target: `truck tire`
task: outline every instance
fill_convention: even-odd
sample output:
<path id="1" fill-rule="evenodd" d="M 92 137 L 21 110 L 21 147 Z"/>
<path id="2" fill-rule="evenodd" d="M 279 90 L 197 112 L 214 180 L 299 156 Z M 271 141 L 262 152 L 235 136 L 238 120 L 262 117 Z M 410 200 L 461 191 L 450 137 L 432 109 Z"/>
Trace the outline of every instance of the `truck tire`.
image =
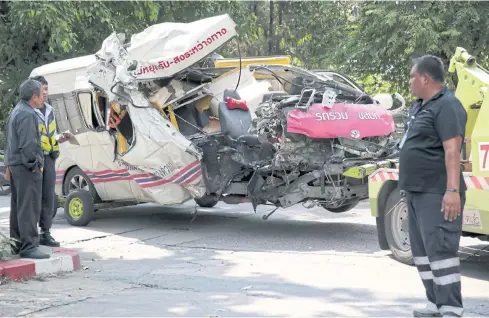
<path id="1" fill-rule="evenodd" d="M 85 226 L 89 224 L 93 218 L 95 212 L 93 199 L 91 195 L 88 191 L 80 190 L 76 190 L 71 192 L 67 197 L 64 205 L 65 217 L 70 225 L 77 226 Z"/>
<path id="2" fill-rule="evenodd" d="M 394 258 L 398 261 L 407 265 L 414 265 L 413 258 L 409 241 L 409 235 L 407 205 L 405 201 L 398 203 L 401 199 L 400 189 L 397 186 L 388 196 L 384 212 L 385 230 L 387 242 Z"/>
<path id="3" fill-rule="evenodd" d="M 206 195 L 201 198 L 197 199 L 195 199 L 196 203 L 201 207 L 207 208 L 211 208 L 215 206 L 219 202 L 219 198 L 215 195 Z"/>
<path id="4" fill-rule="evenodd" d="M 377 235 L 379 246 L 382 250 L 390 250 L 390 249 L 385 233 L 385 219 L 383 215 L 382 216 L 376 217 L 376 221 Z"/>

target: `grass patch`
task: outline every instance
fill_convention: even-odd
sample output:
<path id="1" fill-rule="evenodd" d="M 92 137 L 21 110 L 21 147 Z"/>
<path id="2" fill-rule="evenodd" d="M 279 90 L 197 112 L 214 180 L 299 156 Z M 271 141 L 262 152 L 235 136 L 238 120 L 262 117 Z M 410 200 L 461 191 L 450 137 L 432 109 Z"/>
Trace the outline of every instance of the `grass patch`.
<path id="1" fill-rule="evenodd" d="M 8 237 L 1 233 L 0 234 L 0 261 L 3 261 L 11 259 L 13 255 L 11 253 L 11 248 L 16 245 L 15 244 L 16 240 L 12 238 Z"/>

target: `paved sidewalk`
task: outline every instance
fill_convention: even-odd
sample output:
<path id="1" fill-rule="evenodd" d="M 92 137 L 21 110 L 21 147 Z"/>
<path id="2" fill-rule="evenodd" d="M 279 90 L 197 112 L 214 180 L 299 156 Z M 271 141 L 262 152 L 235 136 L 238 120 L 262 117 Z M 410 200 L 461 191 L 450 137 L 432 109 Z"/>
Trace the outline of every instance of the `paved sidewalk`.
<path id="1" fill-rule="evenodd" d="M 54 274 L 64 272 L 70 272 L 78 269 L 81 267 L 79 254 L 74 250 L 63 248 L 53 248 L 41 246 L 42 251 L 51 255 L 50 259 L 35 260 L 33 259 L 19 258 L 19 256 L 12 256 L 10 260 L 0 261 L 0 278 L 5 277 L 10 279 L 19 280 L 35 276 Z M 0 207 L 0 233 L 8 237 L 9 235 L 9 221 L 8 216 L 10 209 L 7 205 L 3 207 Z M 0 197 L 0 204 L 8 205 L 10 201 L 10 196 Z"/>
<path id="2" fill-rule="evenodd" d="M 76 251 L 62 248 L 52 248 L 41 246 L 42 251 L 51 255 L 50 259 L 43 259 L 39 260 L 14 257 L 10 260 L 0 261 L 0 277 L 5 277 L 11 279 L 18 280 L 35 276 L 66 272 L 70 272 L 78 269 L 81 267 L 79 255 Z"/>

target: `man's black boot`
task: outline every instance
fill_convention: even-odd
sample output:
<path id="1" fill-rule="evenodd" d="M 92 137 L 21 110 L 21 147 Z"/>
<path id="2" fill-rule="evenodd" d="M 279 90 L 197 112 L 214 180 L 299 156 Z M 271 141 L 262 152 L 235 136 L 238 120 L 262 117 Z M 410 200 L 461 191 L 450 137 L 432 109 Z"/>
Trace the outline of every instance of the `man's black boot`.
<path id="1" fill-rule="evenodd" d="M 50 255 L 42 252 L 39 248 L 34 248 L 26 251 L 20 252 L 20 256 L 21 258 L 40 259 L 46 259 L 50 258 Z"/>
<path id="2" fill-rule="evenodd" d="M 60 243 L 55 240 L 51 235 L 49 231 L 43 231 L 40 235 L 40 245 L 42 245 L 52 247 L 60 247 Z"/>

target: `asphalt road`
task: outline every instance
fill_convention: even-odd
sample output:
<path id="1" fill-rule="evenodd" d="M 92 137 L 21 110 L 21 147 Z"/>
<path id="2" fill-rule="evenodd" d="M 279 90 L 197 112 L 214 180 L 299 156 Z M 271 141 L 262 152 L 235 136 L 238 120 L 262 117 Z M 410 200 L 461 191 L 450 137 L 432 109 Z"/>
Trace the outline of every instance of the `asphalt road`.
<path id="1" fill-rule="evenodd" d="M 193 202 L 180 207 L 165 207 L 149 205 L 97 212 L 96 219 L 86 228 L 75 228 L 67 224 L 60 209 L 54 223 L 53 235 L 66 247 L 77 249 L 81 254 L 83 269 L 77 272 L 32 280 L 25 283 L 8 283 L 0 287 L 0 316 L 199 316 L 203 317 L 254 316 L 272 317 L 281 316 L 383 316 L 388 317 L 411 316 L 412 308 L 424 301 L 424 290 L 415 268 L 401 264 L 392 259 L 389 252 L 380 251 L 377 243 L 375 221 L 369 214 L 368 203 L 362 203 L 355 210 L 341 214 L 332 214 L 320 208 L 307 210 L 300 205 L 286 210 L 279 210 L 266 222 L 261 217 L 271 207 L 260 207 L 258 213 L 254 213 L 249 204 L 233 205 L 221 204 L 215 209 L 200 209 L 194 222 L 190 225 Z M 488 247 L 478 240 L 465 238 L 461 241 L 465 247 L 462 284 L 467 316 L 489 316 L 489 256 L 484 263 L 477 256 L 467 257 L 482 247 Z M 0 226 L 4 231 L 8 229 L 8 197 L 0 197 Z"/>

